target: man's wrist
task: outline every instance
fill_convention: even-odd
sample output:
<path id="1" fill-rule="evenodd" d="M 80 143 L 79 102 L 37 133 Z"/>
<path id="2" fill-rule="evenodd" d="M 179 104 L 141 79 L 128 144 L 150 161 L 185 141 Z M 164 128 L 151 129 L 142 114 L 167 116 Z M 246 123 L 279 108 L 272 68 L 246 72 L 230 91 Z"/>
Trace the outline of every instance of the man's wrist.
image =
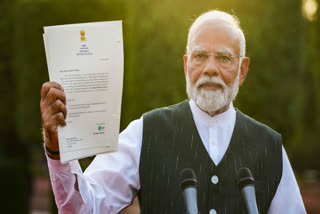
<path id="1" fill-rule="evenodd" d="M 60 152 L 58 151 L 53 151 L 46 146 L 46 143 L 44 143 L 44 149 L 48 157 L 55 160 L 59 160 L 60 158 Z"/>

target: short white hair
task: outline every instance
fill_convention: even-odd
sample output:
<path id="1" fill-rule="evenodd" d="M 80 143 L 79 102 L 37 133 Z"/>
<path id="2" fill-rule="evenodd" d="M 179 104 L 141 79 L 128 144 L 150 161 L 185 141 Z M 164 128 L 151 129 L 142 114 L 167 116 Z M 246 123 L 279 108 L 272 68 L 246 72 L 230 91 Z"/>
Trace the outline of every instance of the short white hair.
<path id="1" fill-rule="evenodd" d="M 195 32 L 199 26 L 208 20 L 220 20 L 225 22 L 229 24 L 235 28 L 239 33 L 240 49 L 240 56 L 245 57 L 245 49 L 246 43 L 244 34 L 240 26 L 240 22 L 238 18 L 234 15 L 221 11 L 217 10 L 212 10 L 201 15 L 194 21 L 189 30 L 188 36 L 187 45 L 186 49 L 187 53 L 190 53 L 190 48 L 191 37 Z"/>

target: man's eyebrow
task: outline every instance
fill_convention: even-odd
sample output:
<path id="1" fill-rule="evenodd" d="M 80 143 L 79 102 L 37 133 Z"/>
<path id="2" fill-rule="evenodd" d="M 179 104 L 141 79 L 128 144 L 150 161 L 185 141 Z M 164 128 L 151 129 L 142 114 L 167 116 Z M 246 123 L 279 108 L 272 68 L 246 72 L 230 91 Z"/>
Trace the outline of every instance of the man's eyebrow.
<path id="1" fill-rule="evenodd" d="M 206 52 L 206 49 L 203 48 L 199 46 L 193 46 L 195 47 L 191 48 L 192 53 L 193 51 L 202 52 Z"/>
<path id="2" fill-rule="evenodd" d="M 220 49 L 214 52 L 217 54 L 233 54 L 232 50 L 229 48 L 224 48 Z M 200 52 L 208 52 L 207 49 L 204 48 L 200 46 L 195 46 L 191 48 L 191 52 L 195 52 L 193 51 Z"/>
<path id="3" fill-rule="evenodd" d="M 218 54 L 232 54 L 233 53 L 231 49 L 227 48 L 222 48 L 224 49 L 221 49 L 215 52 Z"/>

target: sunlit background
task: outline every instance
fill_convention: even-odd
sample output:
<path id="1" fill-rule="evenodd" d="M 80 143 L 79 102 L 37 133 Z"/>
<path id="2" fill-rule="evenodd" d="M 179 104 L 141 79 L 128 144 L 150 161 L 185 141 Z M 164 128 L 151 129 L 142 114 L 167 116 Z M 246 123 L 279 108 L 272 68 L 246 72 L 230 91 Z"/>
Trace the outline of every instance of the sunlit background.
<path id="1" fill-rule="evenodd" d="M 318 2 L 315 0 L 303 0 L 302 5 L 302 10 L 304 17 L 310 21 L 314 21 L 315 20 L 317 11 L 319 6 L 318 7 Z"/>
<path id="2" fill-rule="evenodd" d="M 270 126 L 282 134 L 283 142 L 289 156 L 299 184 L 308 213 L 320 213 L 320 163 L 319 159 L 320 149 L 320 25 L 319 0 L 270 0 L 266 1 L 250 0 L 243 1 L 233 0 L 216 1 L 208 0 L 96 0 L 76 0 L 60 1 L 38 0 L 1 0 L 0 7 L 0 85 L 1 92 L 0 123 L 0 168 L 1 172 L 0 183 L 2 187 L 1 200 L 1 213 L 31 213 L 36 214 L 57 213 L 49 181 L 47 166 L 42 147 L 41 122 L 39 107 L 41 85 L 48 80 L 48 76 L 42 36 L 43 26 L 113 20 L 123 20 L 125 67 L 121 123 L 121 130 L 125 128 L 129 122 L 151 109 L 176 103 L 186 99 L 183 61 L 188 27 L 197 16 L 211 9 L 219 9 L 239 16 L 247 41 L 247 55 L 252 59 L 248 76 L 235 102 L 235 106 L 245 113 Z M 122 213 L 137 213 L 137 206 L 133 206 Z M 89 164 L 90 158 L 80 161 L 83 169 Z"/>

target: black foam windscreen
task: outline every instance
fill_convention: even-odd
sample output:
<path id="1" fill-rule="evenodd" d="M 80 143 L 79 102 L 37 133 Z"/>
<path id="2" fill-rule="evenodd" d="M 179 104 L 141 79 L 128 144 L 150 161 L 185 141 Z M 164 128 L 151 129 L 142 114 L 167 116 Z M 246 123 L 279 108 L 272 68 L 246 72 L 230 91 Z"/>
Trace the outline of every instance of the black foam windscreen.
<path id="1" fill-rule="evenodd" d="M 244 167 L 238 170 L 237 176 L 238 186 L 240 190 L 246 185 L 254 185 L 254 179 L 251 172 L 248 168 Z"/>
<path id="2" fill-rule="evenodd" d="M 187 187 L 191 186 L 193 187 L 197 187 L 197 180 L 195 174 L 193 170 L 189 168 L 185 168 L 187 169 L 182 170 L 180 174 L 180 184 L 181 190 L 183 190 Z"/>

